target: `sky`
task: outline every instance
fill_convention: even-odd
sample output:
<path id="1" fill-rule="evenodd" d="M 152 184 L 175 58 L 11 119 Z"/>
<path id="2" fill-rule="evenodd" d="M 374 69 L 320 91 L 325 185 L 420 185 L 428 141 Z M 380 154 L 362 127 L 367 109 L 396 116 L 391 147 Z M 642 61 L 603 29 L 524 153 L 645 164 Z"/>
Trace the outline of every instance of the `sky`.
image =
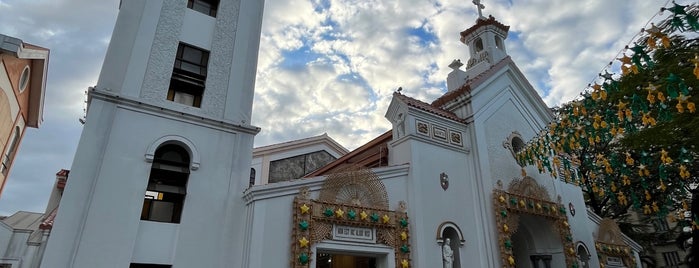
<path id="1" fill-rule="evenodd" d="M 451 69 L 447 67 L 454 59 L 469 60 L 468 47 L 459 42 L 459 33 L 474 24 L 477 17 L 477 8 L 468 0 L 266 0 L 260 45 L 252 124 L 263 129 L 255 138 L 255 146 L 262 146 L 326 133 L 348 149 L 353 149 L 387 131 L 391 125 L 384 117 L 393 92 L 401 86 L 402 93 L 429 103 L 446 92 L 445 78 Z M 70 169 L 82 128 L 78 120 L 84 112 L 87 88 L 95 85 L 117 15 L 119 0 L 0 0 L 0 33 L 51 49 L 43 123 L 39 129 L 27 129 L 0 201 L 0 215 L 10 215 L 18 210 L 43 212 L 58 170 Z M 581 1 L 559 0 L 483 0 L 485 16 L 491 15 L 511 29 L 505 43 L 508 53 L 550 107 L 570 100 L 579 94 L 668 1 L 664 0 Z M 680 4 L 687 4 L 692 0 L 676 0 Z"/>

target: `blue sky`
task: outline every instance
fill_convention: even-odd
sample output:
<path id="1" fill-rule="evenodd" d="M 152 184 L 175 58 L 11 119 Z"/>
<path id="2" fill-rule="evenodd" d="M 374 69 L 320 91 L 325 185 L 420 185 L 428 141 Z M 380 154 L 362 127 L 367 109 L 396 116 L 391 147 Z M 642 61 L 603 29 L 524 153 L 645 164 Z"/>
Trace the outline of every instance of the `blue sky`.
<path id="1" fill-rule="evenodd" d="M 459 33 L 474 24 L 477 16 L 476 7 L 467 0 L 266 0 L 253 111 L 253 124 L 262 128 L 254 142 L 259 146 L 327 133 L 348 148 L 353 149 L 388 130 L 391 124 L 383 118 L 393 91 L 403 86 L 403 93 L 428 102 L 444 93 L 448 64 L 454 59 L 468 60 L 468 48 L 459 42 Z M 70 168 L 81 129 L 78 119 L 83 113 L 84 90 L 95 84 L 116 17 L 119 0 L 0 0 L 0 32 L 51 49 L 44 122 L 40 129 L 29 129 L 22 143 L 5 191 L 0 198 L 0 215 L 8 215 L 18 210 L 43 211 L 56 174 L 61 168 Z M 506 44 L 509 53 L 549 106 L 558 104 L 574 98 L 667 1 L 651 0 L 610 1 L 598 0 L 577 1 L 557 0 L 483 0 L 486 16 L 491 14 L 504 24 L 512 26 Z"/>

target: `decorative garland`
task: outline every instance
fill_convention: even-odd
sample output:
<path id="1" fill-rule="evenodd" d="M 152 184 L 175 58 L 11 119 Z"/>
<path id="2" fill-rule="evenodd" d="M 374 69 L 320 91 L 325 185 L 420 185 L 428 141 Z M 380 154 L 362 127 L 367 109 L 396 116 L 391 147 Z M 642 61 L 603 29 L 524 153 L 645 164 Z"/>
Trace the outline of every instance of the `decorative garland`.
<path id="1" fill-rule="evenodd" d="M 302 198 L 298 195 L 294 200 L 293 226 L 292 237 L 292 254 L 291 267 L 309 267 L 312 256 L 311 246 L 315 243 L 328 239 L 332 239 L 332 225 L 372 228 L 376 230 L 376 241 L 393 247 L 395 251 L 395 260 L 397 265 L 402 268 L 410 268 L 410 257 L 411 249 L 409 237 L 409 219 L 406 212 L 385 210 L 345 204 L 338 204 Z"/>
<path id="2" fill-rule="evenodd" d="M 635 259 L 631 256 L 632 252 L 630 247 L 625 245 L 620 245 L 608 243 L 600 242 L 598 241 L 594 244 L 598 254 L 598 258 L 600 262 L 600 267 L 603 268 L 605 267 L 604 260 L 608 257 L 618 257 L 622 259 L 625 264 L 629 267 L 636 267 Z"/>
<path id="3" fill-rule="evenodd" d="M 559 117 L 537 136 L 527 143 L 526 147 L 516 154 L 517 161 L 522 165 L 535 165 L 540 173 L 549 173 L 553 177 L 572 183 L 589 185 L 589 194 L 601 197 L 607 197 L 614 203 L 624 206 L 628 204 L 647 215 L 653 214 L 662 218 L 673 209 L 676 198 L 670 197 L 665 190 L 673 183 L 672 178 L 678 178 L 674 186 L 690 184 L 692 166 L 696 164 L 696 153 L 686 148 L 648 148 L 640 152 L 611 152 L 589 156 L 575 154 L 584 148 L 613 143 L 628 134 L 653 127 L 660 123 L 671 121 L 673 116 L 680 114 L 695 113 L 698 97 L 690 95 L 689 79 L 699 79 L 699 55 L 686 59 L 693 67 L 690 77 L 671 72 L 639 87 L 639 94 L 628 95 L 615 103 L 609 103 L 608 96 L 620 92 L 621 82 L 610 71 L 612 62 L 591 83 L 581 96 L 559 111 Z M 621 73 L 616 76 L 621 77 L 654 68 L 655 63 L 650 56 L 658 48 L 668 48 L 673 45 L 670 36 L 699 31 L 697 15 L 699 8 L 696 4 L 684 6 L 673 2 L 671 6 L 660 10 L 670 14 L 664 22 L 657 26 L 649 21 L 650 27 L 642 30 L 637 42 L 626 47 L 615 60 L 619 65 Z M 580 164 L 591 168 L 584 174 L 577 174 Z M 641 186 L 640 190 L 622 191 L 635 185 Z M 659 181 L 651 179 L 651 173 L 657 174 Z M 687 209 L 685 200 L 682 206 Z"/>

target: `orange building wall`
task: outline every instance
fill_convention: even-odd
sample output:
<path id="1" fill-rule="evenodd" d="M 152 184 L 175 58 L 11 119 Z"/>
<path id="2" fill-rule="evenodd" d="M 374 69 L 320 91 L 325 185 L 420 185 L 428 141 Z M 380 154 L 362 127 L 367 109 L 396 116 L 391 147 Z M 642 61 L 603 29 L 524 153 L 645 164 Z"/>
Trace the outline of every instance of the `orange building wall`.
<path id="1" fill-rule="evenodd" d="M 19 105 L 22 118 L 28 118 L 29 100 L 29 96 L 31 85 L 31 81 L 34 79 L 30 79 L 27 88 L 20 94 L 19 87 L 19 82 L 22 71 L 24 70 L 25 66 L 30 65 L 30 60 L 24 59 L 20 59 L 6 55 L 0 55 L 0 58 L 5 65 L 6 70 L 10 81 L 12 83 L 13 89 Z M 32 71 L 30 68 L 30 72 Z"/>
<path id="2" fill-rule="evenodd" d="M 5 89 L 0 89 L 0 166 L 2 162 L 6 151 L 12 138 L 15 126 L 18 125 L 23 126 L 20 130 L 22 135 L 24 133 L 29 106 L 29 97 L 32 79 L 29 80 L 29 84 L 24 91 L 20 93 L 19 86 L 19 82 L 21 74 L 25 67 L 31 63 L 30 60 L 16 58 L 6 54 L 0 54 L 0 64 L 4 65 L 6 73 L 0 73 L 0 75 L 7 76 L 12 87 L 13 96 L 9 96 L 5 93 Z M 0 195 L 2 195 L 7 177 L 0 171 Z M 19 107 L 19 115 L 13 115 L 10 108 L 12 102 L 18 103 Z M 10 163 L 10 171 L 14 159 Z M 19 123 L 20 120 L 25 122 Z M 19 147 L 19 142 L 16 147 Z M 8 171 L 7 175 L 11 174 Z"/>

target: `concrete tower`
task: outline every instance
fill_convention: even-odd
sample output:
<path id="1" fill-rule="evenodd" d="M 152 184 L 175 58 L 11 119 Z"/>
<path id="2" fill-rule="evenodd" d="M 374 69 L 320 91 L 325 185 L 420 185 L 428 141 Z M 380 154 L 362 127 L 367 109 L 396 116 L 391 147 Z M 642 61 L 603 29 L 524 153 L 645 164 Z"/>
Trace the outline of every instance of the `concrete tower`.
<path id="1" fill-rule="evenodd" d="M 41 267 L 240 267 L 243 249 L 245 207 L 242 201 L 242 193 L 248 186 L 253 138 L 260 129 L 250 124 L 260 32 L 264 0 L 123 0 L 97 86 L 89 89 L 87 118 L 71 170 L 71 179 L 64 194 Z"/>

